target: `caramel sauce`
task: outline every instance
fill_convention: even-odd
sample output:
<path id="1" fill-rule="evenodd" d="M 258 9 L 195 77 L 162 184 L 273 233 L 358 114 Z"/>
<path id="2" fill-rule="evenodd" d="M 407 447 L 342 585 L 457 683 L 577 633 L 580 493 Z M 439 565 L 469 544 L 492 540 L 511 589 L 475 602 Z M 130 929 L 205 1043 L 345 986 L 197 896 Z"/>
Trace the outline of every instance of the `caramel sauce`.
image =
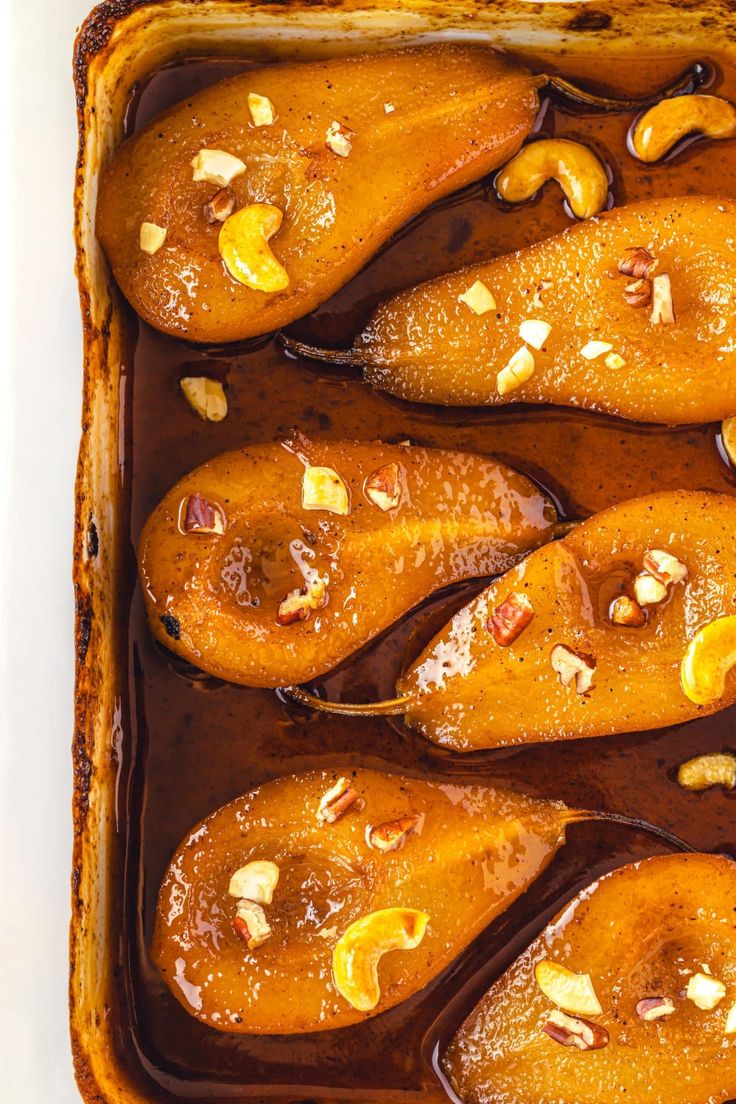
<path id="1" fill-rule="evenodd" d="M 170 856 L 185 833 L 202 817 L 252 786 L 282 774 L 318 766 L 380 765 L 411 774 L 484 779 L 583 808 L 603 808 L 654 821 L 704 850 L 736 851 L 732 799 L 719 788 L 693 796 L 675 784 L 676 765 L 694 754 L 729 746 L 735 710 L 670 730 L 458 756 L 432 746 L 394 720 L 331 717 L 306 713 L 271 691 L 240 688 L 203 676 L 157 647 L 148 632 L 130 553 L 129 691 L 120 722 L 129 735 L 115 742 L 120 766 L 119 830 L 126 839 L 123 931 L 120 946 L 118 1005 L 112 1009 L 122 1062 L 155 1100 L 308 1099 L 445 1100 L 436 1054 L 489 984 L 572 894 L 604 870 L 666 849 L 657 839 L 616 825 L 584 824 L 569 828 L 567 845 L 530 890 L 423 992 L 366 1024 L 316 1035 L 275 1037 L 222 1035 L 190 1018 L 173 998 L 147 956 L 158 889 Z M 580 517 L 637 494 L 679 487 L 736 493 L 736 476 L 719 449 L 716 426 L 663 429 L 554 409 L 450 410 L 412 406 L 368 389 L 355 373 L 334 372 L 289 360 L 269 335 L 241 347 L 197 348 L 161 335 L 131 317 L 131 360 L 126 377 L 125 476 L 131 489 L 131 549 L 150 510 L 183 473 L 225 449 L 272 439 L 293 429 L 328 438 L 401 440 L 491 454 L 526 472 L 552 495 L 567 518 Z M 486 180 L 416 218 L 338 295 L 291 329 L 306 340 L 347 345 L 378 301 L 401 287 L 543 238 L 569 224 L 559 188 L 551 184 L 531 203 L 509 210 L 496 200 Z M 611 172 L 616 202 L 701 191 L 736 195 L 736 142 L 691 143 L 661 166 L 642 166 L 627 153 L 626 136 L 634 115 L 573 115 L 547 104 L 538 124 L 545 133 L 581 139 L 602 155 Z M 397 675 L 438 627 L 483 584 L 472 582 L 430 601 L 322 682 L 330 697 L 365 701 L 392 696 Z M 693 60 L 689 57 L 638 58 L 632 84 L 623 82 L 620 64 L 602 56 L 524 60 L 626 95 L 663 85 Z M 247 67 L 243 62 L 209 60 L 166 68 L 135 94 L 127 119 L 131 130 L 199 88 Z M 230 410 L 224 423 L 197 420 L 178 392 L 180 376 L 205 373 L 226 380 Z M 736 71 L 715 68 L 711 90 L 736 99 Z"/>

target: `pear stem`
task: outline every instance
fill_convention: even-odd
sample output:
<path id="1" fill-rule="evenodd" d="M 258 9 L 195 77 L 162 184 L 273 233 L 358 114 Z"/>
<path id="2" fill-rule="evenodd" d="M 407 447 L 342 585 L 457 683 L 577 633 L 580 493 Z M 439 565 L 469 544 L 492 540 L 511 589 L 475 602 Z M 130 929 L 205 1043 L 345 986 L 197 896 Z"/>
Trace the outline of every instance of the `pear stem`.
<path id="1" fill-rule="evenodd" d="M 279 341 L 288 353 L 294 356 L 339 366 L 359 367 L 363 362 L 355 349 L 329 349 L 300 341 L 282 332 L 279 336 Z"/>
<path id="2" fill-rule="evenodd" d="M 709 76 L 708 66 L 700 62 L 695 62 L 669 85 L 648 96 L 640 98 L 623 99 L 601 96 L 579 87 L 557 75 L 545 75 L 547 86 L 551 92 L 577 106 L 603 111 L 618 112 L 637 110 L 650 106 L 664 99 L 680 95 L 690 94 L 705 83 Z"/>
<path id="3" fill-rule="evenodd" d="M 656 837 L 669 844 L 677 850 L 692 853 L 697 853 L 698 849 L 694 847 L 673 833 L 641 818 L 631 817 L 616 812 L 589 810 L 571 810 L 564 819 L 566 824 L 580 823 L 593 820 L 610 822 L 626 826 L 633 829 Z"/>
<path id="4" fill-rule="evenodd" d="M 374 703 L 353 703 L 335 702 L 322 699 L 298 687 L 283 687 L 283 692 L 294 701 L 302 705 L 310 707 L 318 711 L 353 716 L 386 716 L 403 714 L 412 703 L 414 699 L 409 696 L 405 696 Z"/>

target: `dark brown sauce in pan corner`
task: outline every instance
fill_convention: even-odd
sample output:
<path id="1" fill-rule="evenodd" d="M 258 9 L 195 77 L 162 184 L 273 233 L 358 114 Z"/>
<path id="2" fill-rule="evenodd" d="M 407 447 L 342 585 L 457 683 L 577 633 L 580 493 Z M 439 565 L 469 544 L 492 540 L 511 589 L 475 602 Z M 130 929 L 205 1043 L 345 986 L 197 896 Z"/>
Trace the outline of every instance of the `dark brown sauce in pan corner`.
<path id="1" fill-rule="evenodd" d="M 154 644 L 146 629 L 142 598 L 134 582 L 134 545 L 149 509 L 184 472 L 225 449 L 271 439 L 293 427 L 330 438 L 383 438 L 494 454 L 531 475 L 554 495 L 565 515 L 574 518 L 643 492 L 677 487 L 736 492 L 736 478 L 718 451 L 716 426 L 668 430 L 553 409 L 446 410 L 415 407 L 371 391 L 356 378 L 297 365 L 268 337 L 239 348 L 201 349 L 164 337 L 131 318 L 131 361 L 126 367 L 126 482 L 131 489 L 129 683 L 115 746 L 119 766 L 119 831 L 126 836 L 124 907 L 119 968 L 119 1006 L 112 1010 L 122 1063 L 154 1099 L 209 1101 L 249 1098 L 443 1101 L 447 1097 L 433 1067 L 433 1056 L 487 986 L 572 893 L 603 871 L 663 849 L 656 840 L 615 825 L 588 824 L 570 828 L 569 842 L 538 882 L 426 990 L 395 1009 L 356 1027 L 309 1036 L 253 1037 L 220 1034 L 189 1017 L 170 994 L 147 957 L 157 891 L 169 857 L 188 828 L 216 807 L 268 778 L 322 764 L 382 764 L 397 771 L 472 775 L 582 807 L 610 809 L 655 821 L 705 850 L 736 850 L 732 799 L 719 788 L 696 796 L 681 792 L 673 779 L 677 764 L 696 753 L 733 745 L 734 710 L 671 730 L 458 757 L 441 751 L 388 720 L 313 716 L 283 702 L 275 692 L 226 685 L 187 670 Z M 558 188 L 550 184 L 534 202 L 513 210 L 501 210 L 486 181 L 452 197 L 409 224 L 351 284 L 292 331 L 308 339 L 346 344 L 377 301 L 399 287 L 542 238 L 570 223 Z M 666 166 L 640 166 L 626 153 L 626 133 L 633 117 L 568 115 L 548 106 L 539 124 L 545 132 L 580 138 L 603 155 L 612 172 L 616 202 L 684 192 L 736 191 L 736 142 L 692 144 Z M 390 696 L 402 663 L 480 584 L 468 584 L 428 603 L 322 683 L 331 696 L 360 701 Z M 246 64 L 211 60 L 165 68 L 135 93 L 129 112 L 129 128 L 145 124 L 155 113 Z M 178 379 L 197 367 L 226 379 L 231 412 L 219 425 L 198 421 L 179 394 Z M 550 59 L 557 70 L 624 93 L 619 67 L 598 55 L 587 59 Z M 656 60 L 637 59 L 636 92 L 665 83 L 694 59 L 670 56 Z M 736 71 L 715 69 L 715 88 L 736 99 Z"/>

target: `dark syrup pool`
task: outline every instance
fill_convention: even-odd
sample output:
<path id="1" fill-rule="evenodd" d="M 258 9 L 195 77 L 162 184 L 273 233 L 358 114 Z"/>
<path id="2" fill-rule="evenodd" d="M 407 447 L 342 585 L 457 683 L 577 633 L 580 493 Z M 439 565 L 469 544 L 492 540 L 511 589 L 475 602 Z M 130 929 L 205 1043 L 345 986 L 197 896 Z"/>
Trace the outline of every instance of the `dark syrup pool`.
<path id="1" fill-rule="evenodd" d="M 353 1028 L 302 1036 L 236 1036 L 216 1032 L 186 1015 L 153 968 L 147 955 L 159 883 L 171 853 L 193 823 L 242 792 L 277 775 L 317 766 L 372 765 L 400 771 L 481 778 L 580 807 L 607 809 L 654 821 L 704 850 L 736 851 L 732 799 L 718 788 L 699 795 L 682 793 L 674 780 L 677 764 L 697 753 L 730 746 L 736 709 L 670 730 L 483 753 L 464 757 L 435 748 L 390 720 L 312 716 L 265 690 L 239 688 L 197 675 L 154 644 L 146 629 L 142 598 L 135 582 L 134 546 L 147 512 L 183 473 L 223 450 L 280 436 L 294 427 L 313 437 L 403 440 L 493 454 L 529 474 L 553 495 L 565 516 L 576 518 L 637 494 L 678 487 L 736 492 L 736 477 L 719 452 L 715 426 L 667 430 L 549 409 L 450 410 L 412 406 L 370 390 L 354 375 L 318 370 L 289 359 L 269 336 L 236 348 L 203 349 L 160 335 L 131 316 L 130 356 L 125 373 L 124 478 L 130 494 L 128 685 L 112 740 L 119 767 L 118 830 L 125 838 L 118 1002 L 112 1010 L 120 1059 L 150 1099 L 212 1102 L 226 1099 L 444 1101 L 447 1097 L 436 1071 L 436 1053 L 485 989 L 570 895 L 603 871 L 666 849 L 656 839 L 619 826 L 590 823 L 569 828 L 568 844 L 533 886 L 424 991 L 392 1010 Z M 344 290 L 291 330 L 306 340 L 347 345 L 377 301 L 400 287 L 539 239 L 569 224 L 558 189 L 549 185 L 540 197 L 515 211 L 501 210 L 488 180 L 458 194 L 416 219 Z M 736 143 L 694 144 L 665 166 L 641 167 L 627 155 L 625 141 L 632 116 L 571 116 L 548 106 L 539 123 L 543 131 L 582 139 L 594 147 L 611 167 L 616 203 L 653 196 L 718 190 L 736 195 Z M 429 602 L 322 682 L 330 697 L 365 701 L 391 696 L 397 674 L 434 630 L 482 585 L 473 582 Z M 216 80 L 247 67 L 245 62 L 206 60 L 167 67 L 134 93 L 128 116 L 129 131 L 146 124 L 158 111 Z M 179 394 L 179 377 L 203 372 L 226 380 L 230 410 L 226 421 L 214 425 L 197 420 Z M 617 71 L 599 56 L 556 66 L 564 72 L 624 92 Z M 638 59 L 639 88 L 663 85 L 693 58 Z M 715 81 L 724 95 L 736 96 L 736 73 L 719 71 Z"/>

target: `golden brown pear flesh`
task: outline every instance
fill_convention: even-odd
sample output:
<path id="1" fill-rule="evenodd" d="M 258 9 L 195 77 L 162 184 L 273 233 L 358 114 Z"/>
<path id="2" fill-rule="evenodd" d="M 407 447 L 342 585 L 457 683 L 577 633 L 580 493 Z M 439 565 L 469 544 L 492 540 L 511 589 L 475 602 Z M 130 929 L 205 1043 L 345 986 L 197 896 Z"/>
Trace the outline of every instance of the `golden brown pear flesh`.
<path id="1" fill-rule="evenodd" d="M 736 1097 L 736 1036 L 726 1033 L 728 1013 L 736 1000 L 736 863 L 723 856 L 695 854 L 657 857 L 623 867 L 607 875 L 575 897 L 484 996 L 453 1039 L 441 1062 L 457 1095 L 466 1104 L 632 1104 L 722 1104 Z M 590 976 L 603 1011 L 589 1020 L 608 1032 L 608 1044 L 590 1051 L 562 1045 L 541 1030 L 556 1008 L 535 983 L 535 966 L 545 959 Z M 725 985 L 725 996 L 712 1011 L 703 1009 L 684 996 L 690 977 L 706 970 Z M 675 1008 L 671 1014 L 647 1022 L 636 1013 L 638 1002 L 653 997 L 670 998 Z"/>
<path id="2" fill-rule="evenodd" d="M 150 624 L 155 637 L 180 656 L 213 675 L 241 684 L 271 687 L 302 682 L 330 670 L 438 588 L 463 579 L 505 571 L 523 555 L 552 537 L 555 508 L 526 477 L 486 457 L 465 453 L 371 443 L 309 441 L 300 437 L 222 454 L 185 476 L 152 512 L 139 541 L 139 567 Z M 330 468 L 343 485 L 345 514 L 303 507 L 303 496 L 308 470 Z M 183 532 L 187 501 L 197 493 L 222 511 L 225 533 Z M 325 590 L 303 618 L 283 623 L 286 597 L 308 587 L 309 580 Z M 387 475 L 393 499 L 369 498 L 375 473 Z"/>
<path id="3" fill-rule="evenodd" d="M 516 152 L 531 128 L 538 109 L 537 89 L 545 80 L 485 47 L 441 44 L 355 57 L 257 69 L 226 80 L 187 99 L 122 144 L 102 176 L 97 214 L 97 232 L 123 293 L 143 319 L 164 332 L 199 342 L 231 342 L 271 331 L 311 311 L 345 284 L 402 224 L 435 201 L 491 172 Z M 257 202 L 275 205 L 283 214 L 283 224 L 269 245 L 288 276 L 288 286 L 279 292 L 258 292 L 236 281 L 226 271 L 217 246 L 221 223 L 208 224 L 203 212 L 219 185 L 194 181 L 191 161 L 205 148 L 220 149 L 244 161 L 247 170 L 232 181 L 237 210 Z M 276 117 L 272 125 L 254 126 L 247 99 L 254 92 L 271 100 Z M 139 229 L 145 221 L 166 229 L 165 243 L 152 256 L 140 250 Z M 351 132 L 349 156 L 340 156 L 325 144 L 334 121 Z"/>
<path id="4" fill-rule="evenodd" d="M 732 415 L 736 383 L 736 202 L 726 198 L 692 196 L 631 204 L 590 219 L 518 252 L 443 276 L 402 293 L 380 305 L 347 358 L 364 366 L 365 378 L 376 387 L 411 401 L 455 406 L 548 403 L 603 412 L 632 420 L 667 424 L 712 422 Z M 634 280 L 617 272 L 618 263 L 635 247 L 646 247 L 657 262 L 655 274 L 669 276 L 675 320 L 671 323 L 652 321 L 652 304 L 634 308 L 624 298 L 624 289 Z M 529 347 L 535 365 L 532 376 L 509 393 L 499 394 L 496 377 L 524 344 L 519 327 L 528 320 L 546 322 L 551 328 L 540 349 Z M 478 281 L 485 285 L 495 301 L 495 308 L 477 315 L 460 297 Z M 587 360 L 582 350 L 594 341 L 610 347 Z"/>
<path id="5" fill-rule="evenodd" d="M 275 780 L 232 801 L 206 818 L 187 835 L 173 856 L 160 891 L 151 955 L 175 997 L 192 1016 L 221 1031 L 244 1033 L 300 1033 L 343 1027 L 389 1009 L 423 988 L 532 883 L 565 841 L 565 824 L 587 817 L 561 805 L 482 785 L 431 782 L 365 770 L 347 772 L 358 799 L 333 823 L 320 824 L 318 813 L 321 799 L 343 772 L 322 770 Z M 337 991 L 331 970 L 335 945 L 351 924 L 370 913 L 387 908 L 410 908 L 429 915 L 428 928 L 418 948 L 384 954 L 378 965 L 380 1001 L 370 1012 L 359 1012 Z M 251 861 L 276 863 L 280 874 L 271 905 L 262 906 L 273 935 L 251 952 L 232 928 L 238 901 L 227 893 L 232 873 Z M 409 816 L 416 823 L 397 850 L 382 852 L 368 843 L 370 829 Z"/>
<path id="6" fill-rule="evenodd" d="M 357 705 L 323 702 L 296 689 L 294 697 L 319 709 L 350 714 L 404 713 L 406 724 L 433 742 L 457 751 L 608 735 L 670 726 L 715 712 L 736 702 L 736 670 L 726 671 L 723 695 L 698 706 L 683 691 L 680 668 L 691 641 L 705 625 L 736 614 L 736 497 L 685 491 L 659 493 L 622 503 L 580 524 L 562 539 L 537 550 L 461 608 L 398 681 L 396 698 L 384 703 Z M 686 573 L 684 580 L 654 588 L 656 601 L 646 602 L 638 594 L 642 573 L 649 593 L 656 582 L 646 569 L 648 552 L 668 554 Z M 510 599 L 527 607 L 526 626 L 509 641 L 498 640 Z M 622 598 L 638 606 L 640 625 L 614 623 L 613 602 Z"/>

